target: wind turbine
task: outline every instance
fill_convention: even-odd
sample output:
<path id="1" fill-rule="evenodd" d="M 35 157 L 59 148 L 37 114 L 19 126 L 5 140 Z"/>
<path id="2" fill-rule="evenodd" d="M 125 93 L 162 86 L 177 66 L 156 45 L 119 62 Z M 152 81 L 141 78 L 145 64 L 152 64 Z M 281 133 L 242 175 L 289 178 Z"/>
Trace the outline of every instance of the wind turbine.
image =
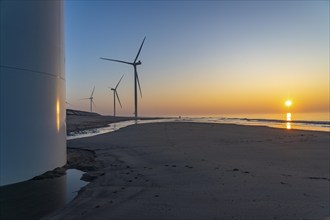
<path id="1" fill-rule="evenodd" d="M 124 76 L 124 73 L 123 75 L 120 79 L 115 88 L 113 88 L 107 87 L 109 88 L 113 91 L 114 97 L 114 118 L 116 115 L 116 96 L 117 98 L 119 103 L 121 108 L 122 108 L 122 107 L 119 96 L 117 91 L 118 85 L 119 85 L 121 81 Z"/>
<path id="2" fill-rule="evenodd" d="M 80 100 L 82 100 L 89 99 L 90 101 L 90 112 L 92 112 L 92 108 L 94 104 L 95 106 L 95 103 L 93 101 L 93 94 L 95 89 L 95 85 L 92 91 L 91 96 L 88 98 L 84 98 Z"/>
<path id="3" fill-rule="evenodd" d="M 141 97 L 142 99 L 142 93 L 141 89 L 138 75 L 137 70 L 137 66 L 142 64 L 140 60 L 138 62 L 137 60 L 141 51 L 143 45 L 146 38 L 145 36 L 144 38 L 137 54 L 133 62 L 129 62 L 120 60 L 110 59 L 101 57 L 100 59 L 111 61 L 118 62 L 131 65 L 134 67 L 134 94 L 135 106 L 135 110 L 134 115 L 135 113 L 135 118 L 137 119 L 138 115 L 137 104 L 138 106 L 137 99 L 137 84 L 139 87 L 139 89 Z"/>

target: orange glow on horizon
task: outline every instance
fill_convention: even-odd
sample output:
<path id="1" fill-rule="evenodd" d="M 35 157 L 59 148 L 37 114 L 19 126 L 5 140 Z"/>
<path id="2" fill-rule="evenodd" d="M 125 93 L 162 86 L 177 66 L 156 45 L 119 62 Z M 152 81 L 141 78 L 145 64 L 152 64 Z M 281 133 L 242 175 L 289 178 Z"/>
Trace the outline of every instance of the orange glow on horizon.
<path id="1" fill-rule="evenodd" d="M 177 85 L 174 80 L 154 86 L 148 87 L 145 90 L 143 99 L 139 99 L 139 114 L 146 116 L 155 116 L 198 115 L 202 115 L 247 114 L 279 114 L 277 118 L 283 118 L 287 112 L 294 112 L 295 117 L 297 113 L 322 113 L 327 112 L 329 105 L 328 87 L 321 85 L 317 87 L 313 85 L 307 88 L 303 81 L 291 85 L 290 89 L 294 91 L 288 96 L 287 91 L 288 85 L 272 84 L 272 81 L 255 85 L 253 81 L 244 84 L 239 81 L 220 81 L 215 78 L 206 80 L 202 79 L 198 82 L 186 80 L 184 84 Z M 132 94 L 131 92 L 123 90 L 120 97 L 125 105 L 123 109 L 119 109 L 119 115 L 132 115 L 134 108 Z M 106 104 L 103 106 L 98 105 L 97 111 L 102 114 L 112 114 L 111 103 L 109 104 L 108 97 L 100 101 Z M 208 87 L 205 89 L 195 89 L 202 85 Z"/>

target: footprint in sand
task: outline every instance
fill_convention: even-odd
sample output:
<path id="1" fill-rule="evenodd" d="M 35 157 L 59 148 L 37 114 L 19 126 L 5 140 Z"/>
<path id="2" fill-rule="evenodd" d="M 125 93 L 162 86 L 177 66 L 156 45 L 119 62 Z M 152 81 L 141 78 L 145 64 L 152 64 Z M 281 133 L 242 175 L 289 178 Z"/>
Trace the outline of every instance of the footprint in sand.
<path id="1" fill-rule="evenodd" d="M 326 180 L 330 181 L 330 179 L 328 179 L 324 177 L 307 177 L 308 179 L 317 180 Z"/>

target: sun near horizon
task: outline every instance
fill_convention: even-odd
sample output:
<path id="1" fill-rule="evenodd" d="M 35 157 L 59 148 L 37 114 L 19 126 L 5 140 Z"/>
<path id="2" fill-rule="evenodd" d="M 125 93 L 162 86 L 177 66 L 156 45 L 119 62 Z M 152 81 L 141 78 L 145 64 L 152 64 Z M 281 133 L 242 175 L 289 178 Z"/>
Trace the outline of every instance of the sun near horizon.
<path id="1" fill-rule="evenodd" d="M 292 101 L 289 99 L 285 101 L 285 105 L 288 107 L 292 106 Z"/>

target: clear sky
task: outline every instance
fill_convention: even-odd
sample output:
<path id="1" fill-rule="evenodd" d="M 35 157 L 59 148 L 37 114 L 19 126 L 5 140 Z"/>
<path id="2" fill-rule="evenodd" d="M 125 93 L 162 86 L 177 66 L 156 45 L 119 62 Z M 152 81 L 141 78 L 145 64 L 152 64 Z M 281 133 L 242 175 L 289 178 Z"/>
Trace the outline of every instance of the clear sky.
<path id="1" fill-rule="evenodd" d="M 72 104 L 69 108 L 89 110 L 88 100 L 78 100 L 89 97 L 94 85 L 96 87 L 94 95 L 95 111 L 107 115 L 113 115 L 113 96 L 107 87 L 116 85 L 121 76 L 125 75 L 118 89 L 123 108 L 117 108 L 117 114 L 122 115 L 133 116 L 134 109 L 133 88 L 133 66 L 102 60 L 98 57 L 105 57 L 133 62 L 144 36 L 146 40 L 139 58 L 143 64 L 137 67 L 144 97 L 139 99 L 139 115 L 146 116 L 211 115 L 280 113 L 286 110 L 284 105 L 285 99 L 292 99 L 292 112 L 329 112 L 329 1 L 194 1 L 65 1 L 65 32 L 67 101 Z"/>

